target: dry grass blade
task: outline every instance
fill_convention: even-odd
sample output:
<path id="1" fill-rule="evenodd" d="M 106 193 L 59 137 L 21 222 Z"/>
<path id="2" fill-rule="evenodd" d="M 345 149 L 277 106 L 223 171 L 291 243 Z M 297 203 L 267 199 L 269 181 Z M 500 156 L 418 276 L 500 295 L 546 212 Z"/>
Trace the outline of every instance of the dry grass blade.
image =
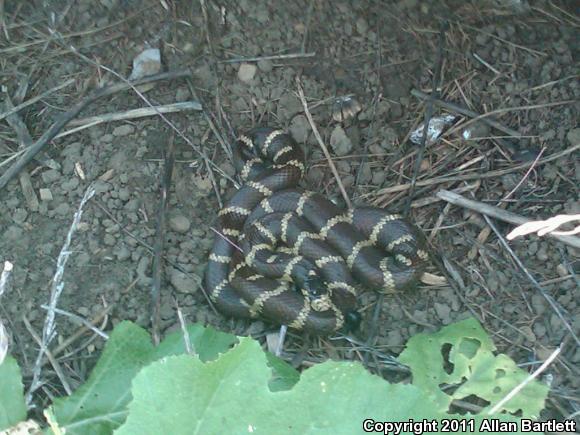
<path id="1" fill-rule="evenodd" d="M 438 197 L 450 203 L 476 211 L 485 215 L 493 217 L 509 223 L 521 225 L 532 221 L 519 215 L 485 203 L 468 199 L 456 193 L 445 190 L 440 190 L 437 194 Z M 580 238 L 574 236 L 566 235 L 548 234 L 552 237 L 575 248 L 580 249 Z"/>

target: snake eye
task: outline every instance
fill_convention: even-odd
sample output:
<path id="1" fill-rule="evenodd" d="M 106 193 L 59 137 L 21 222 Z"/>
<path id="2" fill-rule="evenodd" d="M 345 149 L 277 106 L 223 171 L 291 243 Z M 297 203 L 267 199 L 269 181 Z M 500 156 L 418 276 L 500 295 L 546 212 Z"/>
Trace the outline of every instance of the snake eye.
<path id="1" fill-rule="evenodd" d="M 362 319 L 361 315 L 358 311 L 354 310 L 353 310 L 346 313 L 345 314 L 345 324 L 344 329 L 345 329 L 347 333 L 356 331 L 359 327 L 361 323 Z"/>

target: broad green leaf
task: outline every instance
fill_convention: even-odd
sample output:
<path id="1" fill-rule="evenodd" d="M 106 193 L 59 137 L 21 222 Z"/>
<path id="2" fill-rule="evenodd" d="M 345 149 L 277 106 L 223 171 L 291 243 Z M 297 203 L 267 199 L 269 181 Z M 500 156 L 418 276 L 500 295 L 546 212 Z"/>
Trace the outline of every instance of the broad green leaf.
<path id="1" fill-rule="evenodd" d="M 70 397 L 55 399 L 52 409 L 55 421 L 61 429 L 65 429 L 68 434 L 98 435 L 109 434 L 125 420 L 127 413 L 126 407 L 131 399 L 131 381 L 141 369 L 152 362 L 167 356 L 183 354 L 185 350 L 183 335 L 180 331 L 170 334 L 156 349 L 152 344 L 149 334 L 141 328 L 129 322 L 121 322 L 113 331 L 100 358 L 86 383 L 77 389 Z M 234 336 L 192 324 L 188 329 L 192 349 L 198 351 L 202 360 L 206 361 L 216 358 L 220 352 L 224 352 L 237 340 Z"/>
<path id="2" fill-rule="evenodd" d="M 271 375 L 266 356 L 256 341 L 242 337 L 238 345 L 212 362 L 204 363 L 197 358 L 185 355 L 165 358 L 144 368 L 133 381 L 133 399 L 129 406 L 129 415 L 125 423 L 115 431 L 116 435 L 179 434 L 352 434 L 363 433 L 363 420 L 370 418 L 380 422 L 414 422 L 455 417 L 436 411 L 426 394 L 414 385 L 392 384 L 367 372 L 360 364 L 329 361 L 306 370 L 293 388 L 284 391 L 272 392 L 268 386 Z M 476 415 L 472 423 L 475 429 L 479 428 L 482 418 Z M 517 421 L 509 417 L 501 417 L 506 421 Z"/>
<path id="3" fill-rule="evenodd" d="M 446 411 L 452 401 L 474 395 L 488 402 L 489 406 L 482 411 L 482 415 L 497 403 L 528 376 L 527 372 L 518 368 L 514 362 L 504 354 L 494 355 L 495 347 L 492 341 L 475 319 L 471 318 L 448 326 L 433 334 L 417 334 L 408 341 L 406 348 L 399 357 L 400 362 L 409 366 L 413 376 L 413 385 L 420 387 L 429 393 L 431 399 L 440 411 Z M 533 380 L 501 409 L 512 414 L 520 410 L 524 417 L 537 418 L 543 407 L 549 388 L 545 385 Z"/>
<path id="4" fill-rule="evenodd" d="M 16 360 L 12 357 L 9 354 L 0 365 L 0 430 L 6 429 L 25 419 L 27 415 L 23 392 L 23 388 L 21 372 Z"/>

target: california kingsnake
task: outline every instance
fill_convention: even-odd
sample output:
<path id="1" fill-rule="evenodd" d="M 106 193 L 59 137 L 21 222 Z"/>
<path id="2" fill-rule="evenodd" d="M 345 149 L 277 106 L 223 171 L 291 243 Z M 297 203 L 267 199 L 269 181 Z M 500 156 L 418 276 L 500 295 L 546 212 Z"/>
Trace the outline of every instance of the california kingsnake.
<path id="1" fill-rule="evenodd" d="M 399 215 L 388 214 L 384 209 L 363 207 L 345 211 L 319 194 L 296 187 L 304 172 L 304 155 L 301 149 L 287 133 L 270 128 L 257 128 L 238 139 L 234 152 L 234 162 L 236 169 L 245 183 L 218 214 L 217 230 L 205 277 L 206 287 L 219 311 L 226 315 L 241 318 L 258 318 L 319 334 L 328 334 L 342 327 L 345 322 L 345 316 L 356 312 L 356 282 L 385 293 L 406 288 L 415 283 L 423 271 L 427 254 L 422 248 L 422 240 L 416 229 Z"/>

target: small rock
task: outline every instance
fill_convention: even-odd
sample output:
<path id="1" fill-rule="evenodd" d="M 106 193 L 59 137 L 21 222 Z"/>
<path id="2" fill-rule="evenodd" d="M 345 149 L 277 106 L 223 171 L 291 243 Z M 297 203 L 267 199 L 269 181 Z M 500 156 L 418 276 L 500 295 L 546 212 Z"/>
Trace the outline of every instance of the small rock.
<path id="1" fill-rule="evenodd" d="M 20 208 L 15 210 L 12 216 L 13 221 L 18 224 L 20 224 L 24 223 L 28 215 L 27 211 L 24 209 Z"/>
<path id="2" fill-rule="evenodd" d="M 176 92 L 175 99 L 177 102 L 181 102 L 188 101 L 191 95 L 189 89 L 185 87 L 179 87 Z"/>
<path id="3" fill-rule="evenodd" d="M 289 131 L 294 140 L 299 143 L 305 143 L 310 130 L 310 127 L 307 118 L 303 115 L 296 115 L 292 120 L 289 129 Z"/>
<path id="4" fill-rule="evenodd" d="M 268 60 L 261 60 L 257 62 L 257 66 L 262 72 L 267 73 L 271 72 L 273 69 L 273 65 L 272 61 Z"/>
<path id="5" fill-rule="evenodd" d="M 557 265 L 556 270 L 559 276 L 564 277 L 568 275 L 569 274 L 568 271 L 567 267 L 563 264 L 558 264 L 558 267 Z"/>
<path id="6" fill-rule="evenodd" d="M 117 249 L 113 251 L 113 253 L 117 258 L 120 261 L 128 260 L 130 258 L 131 254 L 130 250 L 124 244 Z"/>
<path id="7" fill-rule="evenodd" d="M 247 63 L 242 63 L 239 68 L 238 73 L 238 77 L 241 82 L 246 83 L 250 82 L 254 77 L 257 71 L 257 69 L 256 65 Z"/>
<path id="8" fill-rule="evenodd" d="M 198 287 L 194 280 L 187 275 L 175 268 L 171 268 L 169 275 L 170 282 L 177 291 L 183 293 L 193 293 Z"/>
<path id="9" fill-rule="evenodd" d="M 47 171 L 46 171 L 41 174 L 41 177 L 44 183 L 49 184 L 54 182 L 60 179 L 61 175 L 57 170 L 52 169 Z"/>
<path id="10" fill-rule="evenodd" d="M 133 59 L 133 67 L 130 80 L 134 80 L 155 74 L 159 72 L 161 68 L 160 51 L 158 48 L 148 48 L 143 51 Z"/>
<path id="11" fill-rule="evenodd" d="M 449 316 L 451 311 L 451 309 L 448 305 L 435 302 L 434 306 L 437 316 L 441 319 L 444 324 L 447 324 L 451 322 L 451 320 Z"/>
<path id="12" fill-rule="evenodd" d="M 39 195 L 41 200 L 44 201 L 52 201 L 53 199 L 53 197 L 50 189 L 45 188 L 41 188 L 40 190 L 39 188 Z"/>
<path id="13" fill-rule="evenodd" d="M 343 156 L 348 154 L 353 150 L 353 145 L 351 141 L 346 134 L 344 130 L 341 126 L 336 126 L 331 134 L 330 140 L 330 144 L 334 151 L 337 156 Z"/>
<path id="14" fill-rule="evenodd" d="M 68 203 L 61 203 L 54 209 L 55 213 L 61 216 L 66 216 L 70 214 L 70 207 Z"/>
<path id="15" fill-rule="evenodd" d="M 360 35 L 365 36 L 368 30 L 368 25 L 365 19 L 361 17 L 356 21 L 356 25 L 357 31 Z"/>
<path id="16" fill-rule="evenodd" d="M 373 185 L 380 186 L 383 184 L 386 179 L 387 175 L 385 171 L 384 170 L 380 170 L 373 173 L 372 180 L 371 182 Z"/>
<path id="17" fill-rule="evenodd" d="M 115 128 L 112 132 L 113 136 L 119 137 L 126 136 L 132 134 L 135 130 L 133 126 L 128 124 L 124 124 Z"/>
<path id="18" fill-rule="evenodd" d="M 395 330 L 389 331 L 386 337 L 385 344 L 388 346 L 395 347 L 400 346 L 404 344 L 404 339 L 399 329 Z"/>
<path id="19" fill-rule="evenodd" d="M 169 225 L 172 230 L 178 233 L 183 234 L 188 232 L 191 226 L 190 220 L 186 217 L 182 215 L 176 215 L 169 218 Z"/>
<path id="20" fill-rule="evenodd" d="M 580 144 L 580 128 L 576 128 L 571 130 L 567 133 L 567 139 L 572 146 Z"/>

